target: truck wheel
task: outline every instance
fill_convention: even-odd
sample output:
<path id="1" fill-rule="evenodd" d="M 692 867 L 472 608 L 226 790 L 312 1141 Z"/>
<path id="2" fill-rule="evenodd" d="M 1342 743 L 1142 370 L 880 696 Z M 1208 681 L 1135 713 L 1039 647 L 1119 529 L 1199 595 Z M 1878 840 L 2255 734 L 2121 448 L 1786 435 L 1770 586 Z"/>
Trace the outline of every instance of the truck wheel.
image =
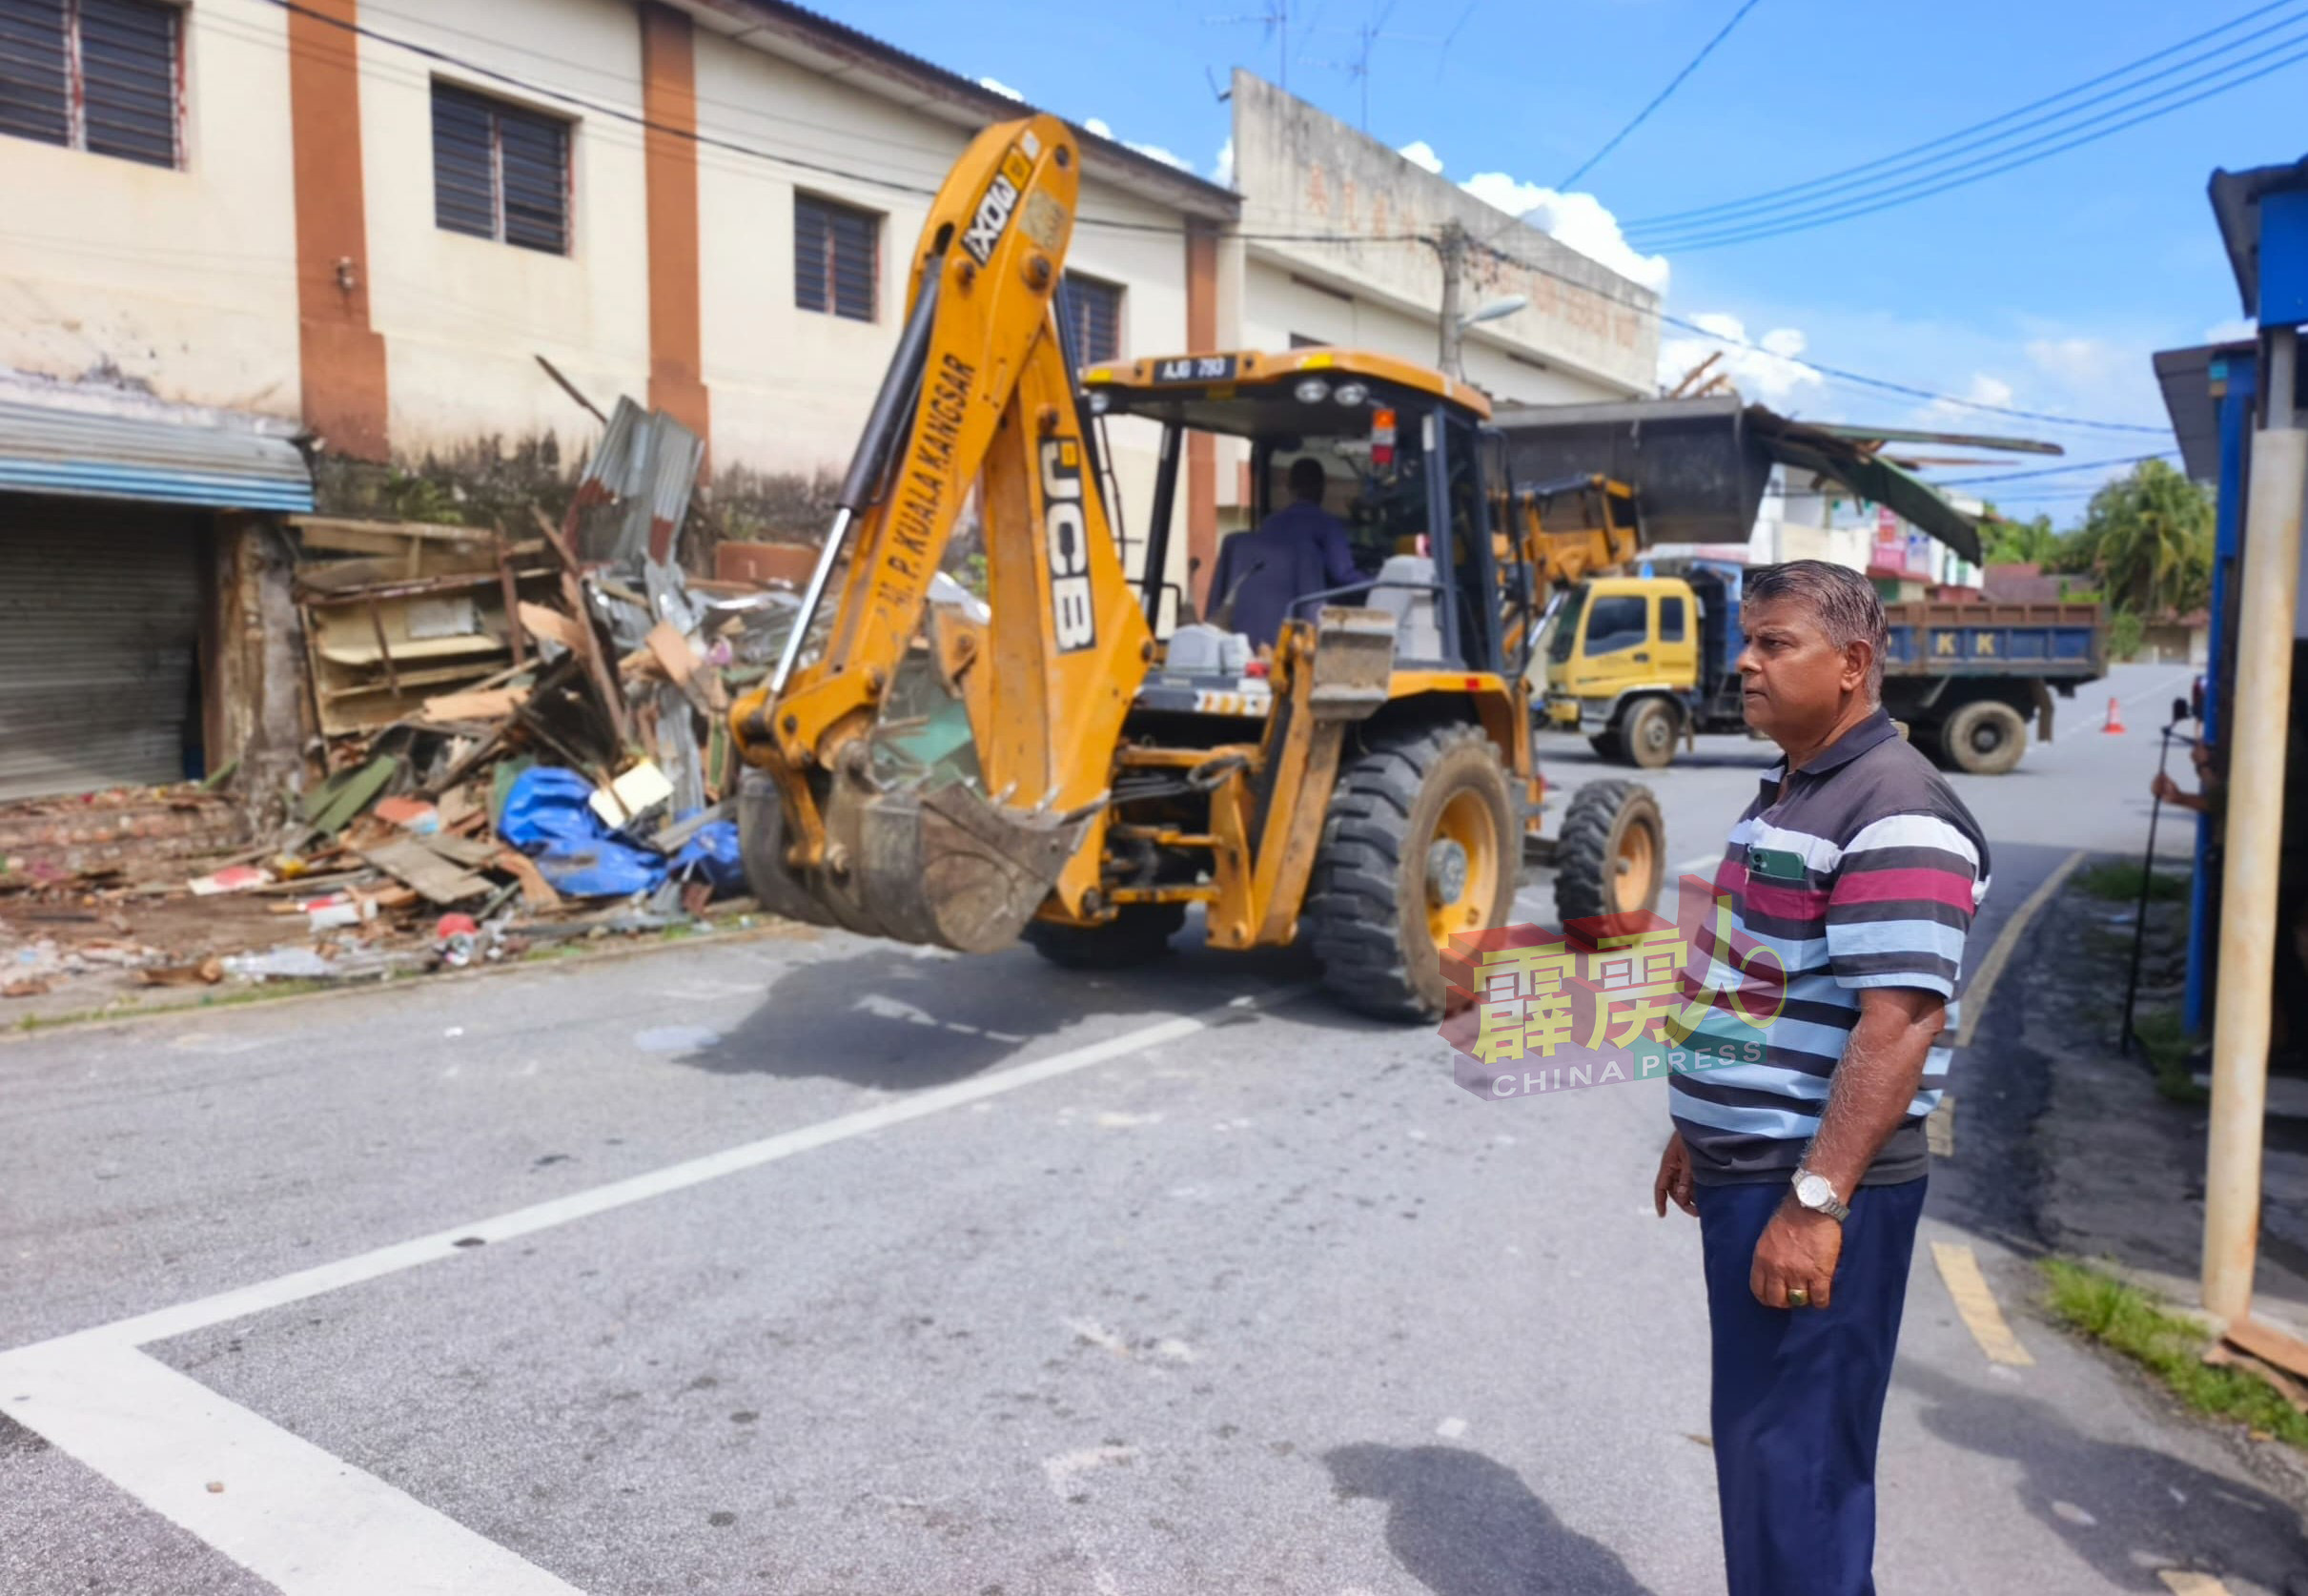
<path id="1" fill-rule="evenodd" d="M 1377 1017 L 1432 1022 L 1443 1017 L 1448 989 L 1440 959 L 1452 935 L 1505 924 L 1520 875 L 1522 817 L 1496 746 L 1473 726 L 1454 725 L 1424 729 L 1375 744 L 1344 764 L 1337 781 L 1308 893 L 1305 923 L 1328 992 L 1344 1006 Z"/>
<path id="2" fill-rule="evenodd" d="M 2001 774 L 2012 770 L 2019 762 L 2025 750 L 2026 725 L 2019 713 L 2003 703 L 1980 700 L 1961 706 L 1948 718 L 1942 736 L 1942 748 L 1949 762 L 1961 770 L 1975 774 Z"/>
<path id="3" fill-rule="evenodd" d="M 1121 969 L 1150 962 L 1169 951 L 1170 938 L 1182 928 L 1187 913 L 1184 904 L 1131 904 L 1122 906 L 1112 922 L 1087 927 L 1037 920 L 1030 921 L 1022 936 L 1043 958 L 1067 969 L 1100 970 Z"/>
<path id="4" fill-rule="evenodd" d="M 1636 767 L 1647 769 L 1664 768 L 1672 762 L 1679 720 L 1672 707 L 1664 700 L 1652 698 L 1641 701 L 1629 710 L 1623 724 L 1623 733 L 1629 758 Z"/>
<path id="5" fill-rule="evenodd" d="M 1653 911 L 1656 908 L 1665 870 L 1665 827 L 1657 800 L 1647 788 L 1627 780 L 1590 783 L 1575 792 L 1557 842 L 1555 899 L 1561 922 Z"/>
<path id="6" fill-rule="evenodd" d="M 1624 742 L 1616 730 L 1594 735 L 1588 739 L 1591 747 L 1600 759 L 1612 763 L 1624 763 L 1626 758 L 1626 751 Z"/>

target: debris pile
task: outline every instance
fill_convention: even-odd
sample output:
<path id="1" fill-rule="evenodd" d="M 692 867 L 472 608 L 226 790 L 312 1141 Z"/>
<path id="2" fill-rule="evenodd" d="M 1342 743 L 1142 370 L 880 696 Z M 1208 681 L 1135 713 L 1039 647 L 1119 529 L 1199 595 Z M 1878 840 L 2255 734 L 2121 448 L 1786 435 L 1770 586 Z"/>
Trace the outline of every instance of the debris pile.
<path id="1" fill-rule="evenodd" d="M 560 522 L 533 509 L 529 527 L 473 527 L 298 517 L 295 599 L 303 623 L 319 768 L 277 833 L 203 836 L 192 860 L 193 819 L 236 812 L 199 788 L 47 801 L 0 812 L 0 993 L 30 996 L 98 969 L 129 969 L 144 984 L 368 977 L 500 958 L 541 942 L 680 926 L 744 892 L 733 805 L 739 772 L 726 717 L 732 697 L 770 669 L 797 614 L 796 579 L 811 551 L 780 544 L 725 544 L 712 580 L 687 575 L 678 556 L 704 447 L 681 423 L 621 399 Z M 18 834 L 72 815 L 92 816 L 85 841 L 29 851 Z"/>

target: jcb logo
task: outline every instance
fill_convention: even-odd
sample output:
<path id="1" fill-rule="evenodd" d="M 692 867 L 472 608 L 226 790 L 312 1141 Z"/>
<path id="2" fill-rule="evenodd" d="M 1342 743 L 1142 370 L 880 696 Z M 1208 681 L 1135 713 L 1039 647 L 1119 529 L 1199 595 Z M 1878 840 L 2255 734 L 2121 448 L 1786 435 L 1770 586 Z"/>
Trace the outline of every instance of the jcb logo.
<path id="1" fill-rule="evenodd" d="M 1008 226 L 1018 202 L 1024 175 L 1012 175 L 1013 170 L 1021 167 L 1029 174 L 1031 168 L 1013 152 L 983 195 L 974 217 L 963 235 L 963 246 L 981 266 L 989 265 L 991 255 Z"/>
<path id="2" fill-rule="evenodd" d="M 1083 511 L 1079 443 L 1072 440 L 1048 440 L 1041 444 L 1041 473 L 1047 549 L 1051 580 L 1053 634 L 1057 650 L 1063 654 L 1086 648 L 1095 644 L 1095 624 L 1090 583 L 1086 523 Z"/>

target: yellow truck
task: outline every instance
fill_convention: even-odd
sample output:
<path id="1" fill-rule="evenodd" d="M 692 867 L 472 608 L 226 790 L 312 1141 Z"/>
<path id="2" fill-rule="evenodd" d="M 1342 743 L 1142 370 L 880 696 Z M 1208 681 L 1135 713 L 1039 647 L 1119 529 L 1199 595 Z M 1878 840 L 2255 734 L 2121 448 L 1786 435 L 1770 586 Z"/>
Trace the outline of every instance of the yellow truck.
<path id="1" fill-rule="evenodd" d="M 1547 620 L 1537 657 L 1542 663 L 1542 714 L 1547 726 L 1585 735 L 1601 757 L 1644 768 L 1663 768 L 1697 733 L 1745 730 L 1736 661 L 1742 645 L 1739 613 L 1743 565 L 1692 559 L 1674 575 L 1595 576 L 1571 587 Z M 1918 747 L 1951 768 L 1975 774 L 2004 774 L 2022 758 L 2030 718 L 2045 741 L 2052 735 L 2053 692 L 2065 697 L 2106 673 L 2105 628 L 2100 606 L 2089 604 L 2025 604 L 1931 602 L 1889 604 L 1884 706 Z"/>

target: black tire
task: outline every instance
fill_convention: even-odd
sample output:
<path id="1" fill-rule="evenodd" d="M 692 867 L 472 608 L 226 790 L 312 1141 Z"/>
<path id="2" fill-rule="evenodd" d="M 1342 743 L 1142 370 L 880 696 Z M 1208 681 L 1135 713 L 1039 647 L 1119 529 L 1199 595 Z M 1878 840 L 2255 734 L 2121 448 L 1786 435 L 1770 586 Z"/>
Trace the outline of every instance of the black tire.
<path id="1" fill-rule="evenodd" d="M 1997 701 L 1978 701 L 1961 706 L 1948 718 L 1942 735 L 1942 749 L 1947 761 L 1958 769 L 1977 775 L 2004 774 L 2018 765 L 2026 747 L 2026 723 L 2018 711 Z"/>
<path id="2" fill-rule="evenodd" d="M 1184 904 L 1134 904 L 1122 906 L 1113 920 L 1097 926 L 1084 927 L 1036 920 L 1029 922 L 1022 936 L 1042 957 L 1063 968 L 1082 970 L 1108 970 L 1127 968 L 1153 961 L 1170 951 L 1170 939 L 1184 924 L 1186 911 Z"/>
<path id="3" fill-rule="evenodd" d="M 1600 759 L 1611 763 L 1624 763 L 1626 759 L 1626 749 L 1618 732 L 1614 730 L 1593 735 L 1588 739 L 1590 747 Z"/>
<path id="4" fill-rule="evenodd" d="M 1453 725 L 1402 731 L 1347 759 L 1336 782 L 1302 919 L 1309 946 L 1321 964 L 1323 986 L 1343 1006 L 1379 1018 L 1432 1022 L 1443 1017 L 1449 990 L 1429 912 L 1429 877 L 1446 811 L 1480 815 L 1491 852 L 1487 891 L 1479 873 L 1469 873 L 1460 893 L 1475 929 L 1506 924 L 1521 874 L 1522 816 L 1497 747 L 1475 726 Z M 1437 876 L 1435 890 L 1450 890 L 1443 877 Z"/>
<path id="5" fill-rule="evenodd" d="M 1616 780 L 1587 784 L 1574 794 L 1557 841 L 1555 898 L 1559 920 L 1566 925 L 1573 921 L 1655 911 L 1666 867 L 1664 821 L 1656 798 L 1646 787 L 1631 781 Z M 1640 851 L 1650 861 L 1642 880 L 1630 880 L 1629 855 Z M 1641 849 L 1630 832 L 1645 832 Z"/>
<path id="6" fill-rule="evenodd" d="M 1671 705 L 1661 698 L 1642 699 L 1627 711 L 1622 722 L 1622 735 L 1629 761 L 1639 768 L 1661 769 L 1671 764 L 1680 728 L 1679 718 Z"/>

